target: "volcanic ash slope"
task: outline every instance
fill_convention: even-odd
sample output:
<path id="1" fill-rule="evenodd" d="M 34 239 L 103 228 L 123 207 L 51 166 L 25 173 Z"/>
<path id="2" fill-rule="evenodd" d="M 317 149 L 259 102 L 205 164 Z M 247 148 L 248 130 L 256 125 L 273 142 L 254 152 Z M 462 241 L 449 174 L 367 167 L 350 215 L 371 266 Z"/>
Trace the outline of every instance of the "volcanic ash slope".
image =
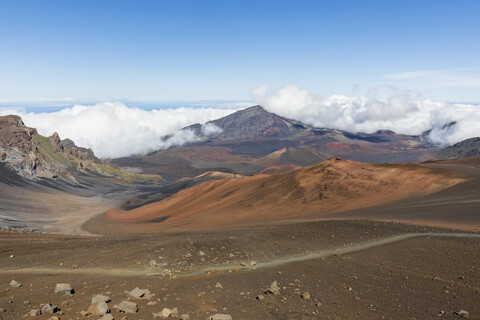
<path id="1" fill-rule="evenodd" d="M 209 181 L 181 191 L 167 199 L 128 211 L 115 209 L 107 212 L 107 220 L 121 223 L 133 229 L 147 231 L 166 231 L 204 229 L 278 221 L 317 217 L 323 214 L 376 205 L 403 198 L 428 194 L 454 185 L 464 180 L 418 164 L 369 164 L 333 158 L 313 166 L 280 174 L 268 175 L 261 174 L 249 177 Z"/>

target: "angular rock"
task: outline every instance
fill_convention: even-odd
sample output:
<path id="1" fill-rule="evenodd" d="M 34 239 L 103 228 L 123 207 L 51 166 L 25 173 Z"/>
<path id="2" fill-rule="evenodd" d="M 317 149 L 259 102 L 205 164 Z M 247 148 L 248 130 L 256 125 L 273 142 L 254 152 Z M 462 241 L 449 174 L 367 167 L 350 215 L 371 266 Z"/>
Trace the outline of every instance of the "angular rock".
<path id="1" fill-rule="evenodd" d="M 11 280 L 10 285 L 12 287 L 17 287 L 17 288 L 22 286 L 23 285 L 15 280 Z"/>
<path id="2" fill-rule="evenodd" d="M 72 288 L 70 284 L 66 283 L 59 283 L 61 284 L 56 284 L 55 293 L 58 294 L 70 295 L 74 294 L 74 290 Z"/>
<path id="3" fill-rule="evenodd" d="M 180 316 L 180 320 L 190 320 L 190 318 L 189 314 L 183 314 Z"/>
<path id="4" fill-rule="evenodd" d="M 143 299 L 149 299 L 153 296 L 152 295 L 149 289 L 139 289 L 137 286 L 136 288 L 129 292 L 129 296 L 130 296 L 137 299 L 145 298 Z"/>
<path id="5" fill-rule="evenodd" d="M 224 314 L 216 314 L 214 315 L 209 317 L 207 320 L 232 320 L 232 317 L 230 315 Z"/>
<path id="6" fill-rule="evenodd" d="M 167 308 L 164 308 L 161 313 L 161 316 L 164 318 L 170 317 L 171 313 L 171 309 Z"/>
<path id="7" fill-rule="evenodd" d="M 261 300 L 260 301 L 265 299 L 266 298 L 262 295 L 258 295 L 256 298 L 257 300 Z"/>
<path id="8" fill-rule="evenodd" d="M 277 295 L 280 294 L 280 288 L 278 286 L 277 281 L 274 281 L 270 286 L 270 287 L 266 289 L 265 293 L 269 294 L 273 294 Z"/>
<path id="9" fill-rule="evenodd" d="M 138 307 L 136 303 L 124 300 L 118 305 L 118 309 L 120 312 L 129 313 L 134 313 L 138 312 Z"/>
<path id="10" fill-rule="evenodd" d="M 46 303 L 42 308 L 41 312 L 42 314 L 49 313 L 55 313 L 59 310 L 57 306 L 50 303 Z"/>
<path id="11" fill-rule="evenodd" d="M 41 315 L 41 310 L 39 309 L 32 309 L 31 311 L 30 309 L 29 316 L 33 317 Z"/>
<path id="12" fill-rule="evenodd" d="M 87 311 L 90 314 L 97 316 L 102 316 L 108 313 L 110 313 L 110 310 L 108 306 L 105 302 L 96 302 L 92 304 L 91 304 Z"/>
<path id="13" fill-rule="evenodd" d="M 302 298 L 306 300 L 309 300 L 310 299 L 310 295 L 308 291 L 306 292 L 305 292 L 301 295 L 301 299 Z"/>
<path id="14" fill-rule="evenodd" d="M 217 288 L 223 288 L 222 284 L 219 282 L 217 282 L 215 286 Z"/>
<path id="15" fill-rule="evenodd" d="M 93 304 L 99 302 L 103 302 L 107 303 L 111 301 L 110 297 L 103 295 L 99 294 L 92 297 L 91 303 Z"/>
<path id="16" fill-rule="evenodd" d="M 103 316 L 98 320 L 114 320 L 113 314 L 112 316 L 109 312 L 108 314 L 107 314 Z"/>

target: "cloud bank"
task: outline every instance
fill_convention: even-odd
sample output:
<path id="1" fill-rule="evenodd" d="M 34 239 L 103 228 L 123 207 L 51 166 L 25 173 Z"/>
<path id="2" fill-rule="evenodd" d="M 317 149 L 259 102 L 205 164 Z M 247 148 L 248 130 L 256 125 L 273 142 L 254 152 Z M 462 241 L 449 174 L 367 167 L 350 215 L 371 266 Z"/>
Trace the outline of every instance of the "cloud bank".
<path id="1" fill-rule="evenodd" d="M 403 134 L 418 135 L 425 131 L 432 129 L 428 137 L 432 142 L 441 146 L 451 145 L 468 138 L 480 136 L 480 105 L 447 103 L 448 102 L 421 99 L 418 95 L 402 91 L 390 86 L 385 86 L 374 88 L 365 96 L 352 97 L 341 95 L 334 95 L 326 97 L 312 93 L 295 85 L 288 85 L 278 90 L 271 92 L 265 84 L 253 89 L 251 93 L 252 98 L 269 111 L 285 117 L 292 118 L 317 127 L 332 128 L 353 132 L 359 132 L 372 133 L 381 129 L 387 129 Z M 445 126 L 454 121 L 457 123 L 453 126 Z"/>
<path id="2" fill-rule="evenodd" d="M 134 154 L 143 154 L 153 150 L 164 149 L 174 145 L 181 145 L 195 140 L 195 135 L 190 131 L 177 131 L 184 127 L 196 123 L 204 123 L 227 115 L 237 110 L 236 108 L 223 109 L 217 108 L 203 108 L 183 107 L 172 109 L 161 109 L 148 111 L 133 107 L 128 107 L 121 103 L 106 102 L 93 105 L 79 105 L 53 112 L 35 113 L 4 109 L 0 110 L 0 115 L 13 114 L 20 115 L 27 126 L 36 128 L 41 135 L 49 136 L 55 132 L 59 133 L 61 139 L 70 138 L 79 146 L 92 148 L 96 155 L 102 158 L 112 158 L 126 156 Z M 217 132 L 219 128 L 207 125 L 202 128 L 205 134 Z M 171 134 L 171 138 L 165 141 L 161 138 Z"/>
<path id="3" fill-rule="evenodd" d="M 451 145 L 468 138 L 480 136 L 480 105 L 451 103 L 423 99 L 417 95 L 388 86 L 376 87 L 363 96 L 349 96 L 341 95 L 323 96 L 312 93 L 293 84 L 272 92 L 265 84 L 253 89 L 251 93 L 252 98 L 270 112 L 318 127 L 339 129 L 351 132 L 359 132 L 372 133 L 383 128 L 404 134 L 417 135 L 431 129 L 427 139 L 441 146 Z M 223 117 L 244 107 L 245 105 L 229 105 L 225 108 L 213 107 L 185 107 L 151 110 L 145 110 L 113 102 L 105 102 L 92 105 L 79 105 L 52 112 L 28 112 L 16 109 L 0 109 L 0 115 L 15 114 L 21 116 L 27 126 L 36 128 L 41 135 L 49 136 L 57 131 L 62 139 L 70 138 L 79 146 L 92 148 L 96 155 L 102 158 L 113 158 L 145 153 L 195 141 L 196 137 L 193 131 L 178 130 L 195 123 L 203 123 Z M 211 124 L 202 125 L 201 131 L 205 136 L 217 134 L 221 129 Z M 169 140 L 161 139 L 169 134 Z M 455 125 L 447 126 L 454 121 Z"/>

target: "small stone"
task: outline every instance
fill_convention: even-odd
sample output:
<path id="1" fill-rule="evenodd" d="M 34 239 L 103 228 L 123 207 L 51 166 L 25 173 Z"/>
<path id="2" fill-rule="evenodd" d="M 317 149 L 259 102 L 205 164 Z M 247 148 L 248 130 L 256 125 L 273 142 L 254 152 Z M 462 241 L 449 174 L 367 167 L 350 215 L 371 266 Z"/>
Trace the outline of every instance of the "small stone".
<path id="1" fill-rule="evenodd" d="M 43 307 L 41 311 L 42 314 L 49 313 L 55 313 L 58 311 L 58 307 L 59 306 L 53 305 L 50 303 L 46 303 Z"/>
<path id="2" fill-rule="evenodd" d="M 180 320 L 190 320 L 190 318 L 189 314 L 183 314 L 180 316 Z"/>
<path id="3" fill-rule="evenodd" d="M 306 300 L 309 300 L 310 299 L 310 295 L 308 291 L 306 292 L 305 292 L 301 295 L 301 299 L 302 298 Z"/>
<path id="4" fill-rule="evenodd" d="M 59 320 L 61 319 L 57 316 L 53 316 L 48 319 L 49 320 Z"/>
<path id="5" fill-rule="evenodd" d="M 469 317 L 469 312 L 468 312 L 465 310 L 461 310 L 457 313 L 460 317 L 467 318 Z"/>
<path id="6" fill-rule="evenodd" d="M 118 305 L 118 309 L 120 312 L 129 313 L 134 313 L 138 312 L 138 307 L 136 303 L 124 300 Z"/>
<path id="7" fill-rule="evenodd" d="M 172 309 L 171 312 L 171 316 L 176 316 L 174 317 L 178 316 L 178 310 L 176 307 Z"/>
<path id="8" fill-rule="evenodd" d="M 103 317 L 98 320 L 114 320 L 113 314 L 112 316 L 109 312 L 109 314 L 106 314 L 102 316 Z"/>
<path id="9" fill-rule="evenodd" d="M 322 303 L 321 302 L 317 302 L 316 305 L 317 307 L 321 307 L 322 305 Z"/>
<path id="10" fill-rule="evenodd" d="M 246 262 L 243 261 L 239 264 L 243 267 L 245 267 L 247 265 Z"/>
<path id="11" fill-rule="evenodd" d="M 32 317 L 41 315 L 41 310 L 39 309 L 32 309 L 31 311 L 30 309 L 29 316 L 31 316 Z"/>
<path id="12" fill-rule="evenodd" d="M 261 300 L 260 301 L 265 299 L 266 298 L 262 295 L 260 295 L 256 297 L 257 300 Z"/>
<path id="13" fill-rule="evenodd" d="M 217 288 L 223 288 L 222 284 L 219 282 L 217 282 L 215 286 Z"/>
<path id="14" fill-rule="evenodd" d="M 150 260 L 148 264 L 148 266 L 152 268 L 156 268 L 158 266 L 156 260 Z"/>
<path id="15" fill-rule="evenodd" d="M 203 251 L 199 251 L 198 253 L 200 256 L 204 256 L 205 254 Z"/>
<path id="16" fill-rule="evenodd" d="M 11 280 L 10 285 L 11 287 L 15 287 L 17 288 L 22 286 L 23 285 L 15 280 Z"/>
<path id="17" fill-rule="evenodd" d="M 273 294 L 277 295 L 280 294 L 280 288 L 278 286 L 277 281 L 274 281 L 270 286 L 270 287 L 266 289 L 265 293 L 269 294 Z"/>
<path id="18" fill-rule="evenodd" d="M 232 317 L 230 315 L 224 314 L 216 314 L 214 315 L 209 317 L 207 320 L 232 320 Z"/>
<path id="19" fill-rule="evenodd" d="M 167 308 L 164 308 L 161 313 L 161 316 L 164 318 L 170 317 L 171 313 L 171 309 Z"/>
<path id="20" fill-rule="evenodd" d="M 250 264 L 251 266 L 255 266 L 257 264 L 255 260 L 251 261 Z"/>
<path id="21" fill-rule="evenodd" d="M 61 284 L 56 284 L 55 293 L 58 294 L 70 295 L 74 294 L 74 290 L 72 288 L 70 284 L 66 283 L 59 283 Z"/>

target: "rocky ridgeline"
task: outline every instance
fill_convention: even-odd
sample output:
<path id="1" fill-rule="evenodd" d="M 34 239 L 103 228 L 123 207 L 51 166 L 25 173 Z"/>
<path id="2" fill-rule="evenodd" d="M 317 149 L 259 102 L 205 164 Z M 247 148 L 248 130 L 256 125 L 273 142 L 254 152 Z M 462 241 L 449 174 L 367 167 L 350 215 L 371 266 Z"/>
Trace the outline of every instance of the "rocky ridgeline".
<path id="1" fill-rule="evenodd" d="M 39 134 L 36 129 L 25 126 L 21 118 L 14 115 L 9 115 L 0 117 L 0 162 L 4 163 L 7 168 L 19 174 L 28 179 L 47 178 L 61 177 L 71 181 L 75 181 L 71 171 L 81 171 L 90 170 L 98 172 L 99 170 L 94 164 L 99 161 L 90 149 L 79 148 L 69 139 L 62 141 L 56 132 L 50 137 L 44 137 Z"/>

